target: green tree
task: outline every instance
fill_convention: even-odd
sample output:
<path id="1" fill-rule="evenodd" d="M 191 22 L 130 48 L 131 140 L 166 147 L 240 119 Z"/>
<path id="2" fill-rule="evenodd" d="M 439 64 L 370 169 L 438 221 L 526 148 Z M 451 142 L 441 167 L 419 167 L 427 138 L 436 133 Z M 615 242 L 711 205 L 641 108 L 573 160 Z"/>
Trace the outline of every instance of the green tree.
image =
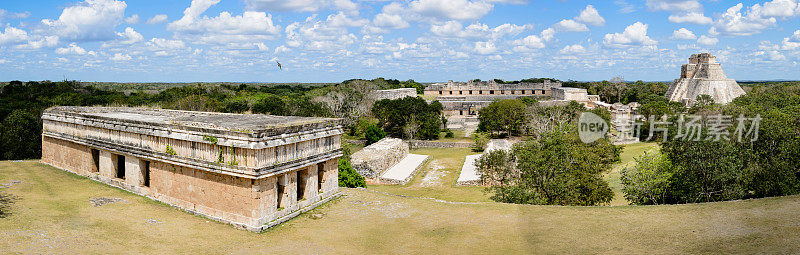
<path id="1" fill-rule="evenodd" d="M 438 139 L 440 134 L 442 125 L 441 118 L 443 106 L 437 100 L 428 104 L 424 99 L 417 97 L 406 97 L 399 99 L 391 100 L 385 99 L 375 102 L 372 109 L 373 116 L 377 118 L 380 126 L 390 135 L 396 137 L 402 137 L 408 139 L 418 138 L 431 140 Z"/>
<path id="2" fill-rule="evenodd" d="M 661 204 L 665 203 L 669 190 L 673 167 L 668 158 L 657 150 L 651 150 L 636 158 L 634 167 L 626 167 L 621 170 L 621 177 L 622 191 L 626 199 L 633 204 L 645 205 L 650 204 Z"/>
<path id="3" fill-rule="evenodd" d="M 516 182 L 519 180 L 519 173 L 516 169 L 516 164 L 514 156 L 511 152 L 504 150 L 494 150 L 485 153 L 475 161 L 475 165 L 481 175 L 481 182 L 485 184 L 489 184 L 488 189 L 492 195 L 491 200 L 504 202 L 509 201 L 517 201 L 521 198 L 514 197 L 520 194 L 520 190 Z"/>
<path id="4" fill-rule="evenodd" d="M 366 141 L 366 145 L 369 145 L 374 143 L 377 142 L 385 137 L 386 137 L 386 133 L 381 129 L 375 125 L 371 125 L 366 128 L 365 135 Z"/>
<path id="5" fill-rule="evenodd" d="M 265 114 L 274 115 L 286 115 L 287 110 L 286 108 L 286 104 L 283 99 L 275 95 L 266 95 L 257 101 L 253 104 L 252 109 L 253 113 Z"/>
<path id="6" fill-rule="evenodd" d="M 33 159 L 41 157 L 41 143 L 42 123 L 38 113 L 23 109 L 15 110 L 4 119 L 2 123 L 2 129 L 0 133 L 0 137 L 3 150 L 3 157 L 7 159 Z"/>
<path id="7" fill-rule="evenodd" d="M 364 178 L 356 171 L 352 167 L 349 160 L 339 159 L 338 164 L 338 182 L 340 187 L 356 188 L 357 187 L 366 187 L 366 183 Z"/>
<path id="8" fill-rule="evenodd" d="M 519 135 L 525 120 L 525 112 L 526 106 L 522 101 L 514 99 L 506 99 L 493 102 L 479 111 L 479 126 L 481 130 L 491 132 L 505 132 L 508 136 L 515 135 Z"/>

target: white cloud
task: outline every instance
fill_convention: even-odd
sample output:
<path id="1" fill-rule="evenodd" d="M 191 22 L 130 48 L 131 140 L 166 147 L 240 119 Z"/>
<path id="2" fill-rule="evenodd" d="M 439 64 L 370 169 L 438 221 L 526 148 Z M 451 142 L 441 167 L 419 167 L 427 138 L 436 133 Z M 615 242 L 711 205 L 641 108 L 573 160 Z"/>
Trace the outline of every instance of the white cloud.
<path id="1" fill-rule="evenodd" d="M 177 40 L 172 40 L 161 38 L 152 38 L 147 44 L 150 48 L 151 50 L 155 51 L 170 50 L 181 49 L 185 47 L 185 43 L 183 41 Z"/>
<path id="2" fill-rule="evenodd" d="M 614 1 L 615 6 L 616 5 L 620 8 L 619 11 L 621 13 L 631 13 L 635 11 L 636 11 L 636 9 L 634 5 L 627 2 L 623 0 L 618 0 Z"/>
<path id="3" fill-rule="evenodd" d="M 119 53 L 115 53 L 114 56 L 111 57 L 110 60 L 117 61 L 128 61 L 132 59 L 132 57 L 128 54 Z"/>
<path id="4" fill-rule="evenodd" d="M 671 39 L 688 40 L 692 40 L 697 39 L 696 35 L 691 31 L 685 28 L 681 28 L 679 29 L 674 31 L 672 36 Z"/>
<path id="5" fill-rule="evenodd" d="M 775 1 L 766 2 L 762 4 L 755 4 L 743 11 L 743 4 L 741 3 L 731 7 L 715 21 L 713 26 L 708 32 L 713 35 L 736 36 L 745 36 L 760 33 L 765 30 L 777 25 L 777 18 L 786 18 L 800 15 L 800 4 L 793 0 L 773 0 Z"/>
<path id="6" fill-rule="evenodd" d="M 32 50 L 43 48 L 48 47 L 46 48 L 57 46 L 60 40 L 58 36 L 45 36 L 37 40 L 29 40 L 28 43 L 22 45 L 18 45 L 17 48 L 21 49 Z"/>
<path id="7" fill-rule="evenodd" d="M 83 55 L 88 53 L 92 55 L 96 54 L 92 51 L 88 51 L 88 52 L 84 49 L 80 47 L 75 43 L 72 43 L 68 46 L 63 48 L 59 48 L 54 51 L 58 54 L 63 55 Z"/>
<path id="8" fill-rule="evenodd" d="M 430 17 L 434 17 L 458 20 L 473 20 L 478 19 L 489 13 L 492 9 L 494 5 L 481 1 L 457 0 L 416 0 L 409 3 L 409 8 L 413 11 L 423 16 Z"/>
<path id="9" fill-rule="evenodd" d="M 605 20 L 592 5 L 588 5 L 580 14 L 579 16 L 575 18 L 578 21 L 588 24 L 596 26 L 601 26 L 605 24 Z"/>
<path id="10" fill-rule="evenodd" d="M 444 37 L 471 38 L 499 38 L 508 35 L 516 35 L 525 30 L 530 28 L 532 26 L 526 25 L 518 25 L 506 23 L 490 29 L 488 25 L 479 23 L 474 23 L 464 28 L 459 21 L 452 20 L 440 25 L 432 25 L 430 30 L 433 34 Z"/>
<path id="11" fill-rule="evenodd" d="M 359 9 L 358 4 L 355 3 L 349 0 L 290 0 L 292 1 L 284 0 L 245 0 L 246 5 L 249 10 L 268 11 L 283 11 L 306 12 L 317 12 L 326 9 L 331 9 L 347 11 L 353 13 Z"/>
<path id="12" fill-rule="evenodd" d="M 579 32 L 588 31 L 588 27 L 584 24 L 575 21 L 570 19 L 564 19 L 566 20 L 562 20 L 554 25 L 554 26 L 558 31 L 569 32 Z"/>
<path id="13" fill-rule="evenodd" d="M 672 12 L 677 11 L 693 11 L 701 9 L 702 5 L 696 0 L 647 0 L 646 5 L 650 10 L 659 11 L 668 11 Z"/>
<path id="14" fill-rule="evenodd" d="M 129 17 L 125 18 L 125 22 L 129 24 L 136 24 L 140 22 L 140 19 L 138 15 L 139 14 L 135 14 Z"/>
<path id="15" fill-rule="evenodd" d="M 373 20 L 373 24 L 378 27 L 383 28 L 400 29 L 409 27 L 409 24 L 403 16 L 404 7 L 400 3 L 394 2 L 384 6 L 382 9 L 382 12 L 376 15 Z"/>
<path id="16" fill-rule="evenodd" d="M 342 12 L 338 12 L 337 14 L 332 14 L 327 17 L 327 21 L 331 26 L 348 27 L 358 27 L 366 25 L 370 22 L 365 19 L 356 18 L 352 18 Z"/>
<path id="17" fill-rule="evenodd" d="M 25 41 L 28 39 L 28 35 L 26 31 L 10 26 L 5 27 L 5 32 L 0 32 L 0 45 L 7 44 L 16 43 L 20 43 Z"/>
<path id="18" fill-rule="evenodd" d="M 30 15 L 30 13 L 28 12 L 19 13 L 9 12 L 3 9 L 0 9 L 0 22 L 7 18 L 10 19 L 21 19 L 28 18 Z"/>
<path id="19" fill-rule="evenodd" d="M 303 22 L 295 22 L 286 26 L 286 45 L 294 48 L 299 47 L 303 47 L 309 50 L 326 50 L 343 49 L 349 45 L 354 44 L 357 39 L 352 33 L 348 33 L 347 29 L 342 27 L 333 26 L 327 21 L 321 21 L 316 19 L 316 15 L 312 15 Z"/>
<path id="20" fill-rule="evenodd" d="M 138 42 L 143 41 L 143 36 L 132 28 L 131 27 L 127 27 L 124 32 L 117 33 L 117 34 L 121 39 L 121 43 L 126 44 L 132 44 Z"/>
<path id="21" fill-rule="evenodd" d="M 280 32 L 280 26 L 274 24 L 271 15 L 264 12 L 245 11 L 242 15 L 235 16 L 228 12 L 222 12 L 216 17 L 200 16 L 209 8 L 213 5 L 218 3 L 220 0 L 193 0 L 191 4 L 184 12 L 184 16 L 180 19 L 167 25 L 167 28 L 171 30 L 186 33 L 193 37 L 200 33 L 200 41 L 212 43 L 223 43 L 247 41 L 247 42 L 272 39 Z"/>
<path id="22" fill-rule="evenodd" d="M 541 37 L 534 35 L 530 35 L 522 39 L 516 40 L 514 43 L 523 47 L 524 48 L 517 48 L 517 50 L 521 50 L 524 51 L 532 49 L 540 49 L 545 47 L 545 39 L 544 41 Z"/>
<path id="23" fill-rule="evenodd" d="M 497 52 L 497 48 L 493 42 L 475 42 L 475 49 L 474 47 L 475 52 L 482 55 L 486 55 L 491 54 Z"/>
<path id="24" fill-rule="evenodd" d="M 158 14 L 147 20 L 146 24 L 157 24 L 165 22 L 168 18 L 168 16 L 163 14 Z"/>
<path id="25" fill-rule="evenodd" d="M 637 22 L 627 27 L 622 33 L 606 34 L 604 38 L 604 44 L 609 46 L 620 47 L 628 46 L 651 45 L 657 44 L 658 43 L 647 35 L 647 31 L 648 25 L 644 24 L 640 22 Z"/>
<path id="26" fill-rule="evenodd" d="M 669 16 L 668 19 L 670 22 L 677 23 L 687 23 L 703 25 L 712 24 L 712 19 L 708 17 L 704 16 L 704 14 L 699 12 L 689 12 L 681 15 L 676 15 L 674 14 Z"/>
<path id="27" fill-rule="evenodd" d="M 570 45 L 566 46 L 562 49 L 559 52 L 562 54 L 575 54 L 582 53 L 586 52 L 586 50 L 583 46 L 579 44 L 574 44 L 576 45 Z"/>
<path id="28" fill-rule="evenodd" d="M 548 28 L 544 30 L 540 33 L 541 40 L 542 38 L 544 41 L 548 41 L 552 40 L 555 34 L 555 30 L 552 28 Z"/>
<path id="29" fill-rule="evenodd" d="M 719 42 L 719 39 L 713 37 L 709 37 L 705 35 L 703 35 L 696 41 L 700 44 L 708 46 L 715 45 Z"/>
<path id="30" fill-rule="evenodd" d="M 786 60 L 786 58 L 783 54 L 778 51 L 774 50 L 769 50 L 771 51 L 759 51 L 754 53 L 755 56 L 762 56 L 768 61 L 781 61 Z"/>
<path id="31" fill-rule="evenodd" d="M 113 0 L 87 0 L 75 6 L 68 7 L 63 10 L 58 20 L 55 21 L 47 19 L 42 20 L 42 23 L 51 27 L 55 33 L 64 38 L 72 40 L 83 41 L 98 41 L 114 39 L 115 34 L 114 29 L 117 25 L 121 24 L 124 18 L 124 13 L 127 6 L 125 2 Z"/>
<path id="32" fill-rule="evenodd" d="M 796 50 L 800 49 L 800 30 L 798 30 L 794 32 L 792 36 L 783 39 L 783 44 L 781 49 L 786 50 Z"/>

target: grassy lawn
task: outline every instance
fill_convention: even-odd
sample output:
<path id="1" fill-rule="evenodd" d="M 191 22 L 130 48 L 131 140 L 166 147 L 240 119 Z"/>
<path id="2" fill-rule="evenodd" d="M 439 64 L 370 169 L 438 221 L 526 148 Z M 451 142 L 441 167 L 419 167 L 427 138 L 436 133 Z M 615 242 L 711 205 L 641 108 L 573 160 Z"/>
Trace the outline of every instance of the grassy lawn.
<path id="1" fill-rule="evenodd" d="M 471 149 L 467 148 L 439 149 L 435 148 L 420 148 L 411 150 L 411 153 L 431 156 L 429 160 L 411 181 L 406 185 L 401 186 L 397 185 L 370 185 L 368 189 L 400 195 L 420 197 L 427 197 L 441 199 L 450 201 L 467 202 L 491 201 L 481 187 L 456 187 L 455 183 L 460 173 L 466 155 L 480 154 L 471 151 Z"/>
<path id="2" fill-rule="evenodd" d="M 0 220 L 0 253 L 79 253 L 83 254 L 114 253 L 195 253 L 205 254 L 280 253 L 390 253 L 394 254 L 447 253 L 712 253 L 795 253 L 800 247 L 800 196 L 700 204 L 651 206 L 585 207 L 534 206 L 493 203 L 455 204 L 426 199 L 389 196 L 362 189 L 344 189 L 344 196 L 259 235 L 195 216 L 126 192 L 31 161 L 21 162 L 0 162 L 0 185 L 20 181 L 0 190 L 21 197 L 12 207 L 12 215 Z M 121 198 L 126 201 L 95 207 L 88 202 L 91 197 Z M 311 214 L 324 215 L 319 219 L 311 218 Z"/>
<path id="3" fill-rule="evenodd" d="M 621 177 L 620 171 L 627 166 L 633 166 L 635 163 L 634 158 L 642 154 L 648 150 L 658 148 L 658 143 L 636 143 L 632 144 L 624 145 L 623 149 L 620 156 L 621 161 L 613 166 L 611 171 L 605 174 L 604 178 L 609 184 L 614 192 L 615 196 L 611 202 L 611 206 L 625 205 L 629 204 L 625 199 L 621 189 L 620 177 Z"/>

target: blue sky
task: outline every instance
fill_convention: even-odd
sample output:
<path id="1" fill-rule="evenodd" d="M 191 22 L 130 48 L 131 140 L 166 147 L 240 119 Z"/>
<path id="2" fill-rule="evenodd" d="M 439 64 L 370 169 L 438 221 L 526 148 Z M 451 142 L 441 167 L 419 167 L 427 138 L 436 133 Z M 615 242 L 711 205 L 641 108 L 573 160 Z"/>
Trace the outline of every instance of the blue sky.
<path id="1" fill-rule="evenodd" d="M 533 77 L 550 77 L 566 80 L 602 80 L 621 75 L 628 80 L 671 80 L 678 77 L 681 66 L 692 53 L 710 52 L 718 57 L 729 77 L 741 80 L 800 79 L 800 0 L 747 1 L 655 0 L 578 1 L 566 0 L 422 0 L 400 1 L 318 0 L 196 0 L 192 1 L 110 0 L 0 1 L 0 80 L 60 80 L 65 78 L 86 81 L 155 82 L 227 81 L 242 82 L 336 82 L 348 79 L 381 77 L 422 81 L 437 81 L 499 78 L 509 80 Z M 282 64 L 283 70 L 277 69 L 276 60 Z"/>

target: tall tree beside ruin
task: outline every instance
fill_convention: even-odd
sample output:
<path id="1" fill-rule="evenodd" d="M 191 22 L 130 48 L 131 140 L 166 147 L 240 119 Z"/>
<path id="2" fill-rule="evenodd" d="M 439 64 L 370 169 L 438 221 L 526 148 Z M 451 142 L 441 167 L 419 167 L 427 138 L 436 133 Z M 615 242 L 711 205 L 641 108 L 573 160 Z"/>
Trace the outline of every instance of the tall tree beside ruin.
<path id="1" fill-rule="evenodd" d="M 506 99 L 493 102 L 479 111 L 479 128 L 484 131 L 503 133 L 504 132 L 509 136 L 521 134 L 522 127 L 525 122 L 525 105 L 522 101 L 514 99 Z"/>

